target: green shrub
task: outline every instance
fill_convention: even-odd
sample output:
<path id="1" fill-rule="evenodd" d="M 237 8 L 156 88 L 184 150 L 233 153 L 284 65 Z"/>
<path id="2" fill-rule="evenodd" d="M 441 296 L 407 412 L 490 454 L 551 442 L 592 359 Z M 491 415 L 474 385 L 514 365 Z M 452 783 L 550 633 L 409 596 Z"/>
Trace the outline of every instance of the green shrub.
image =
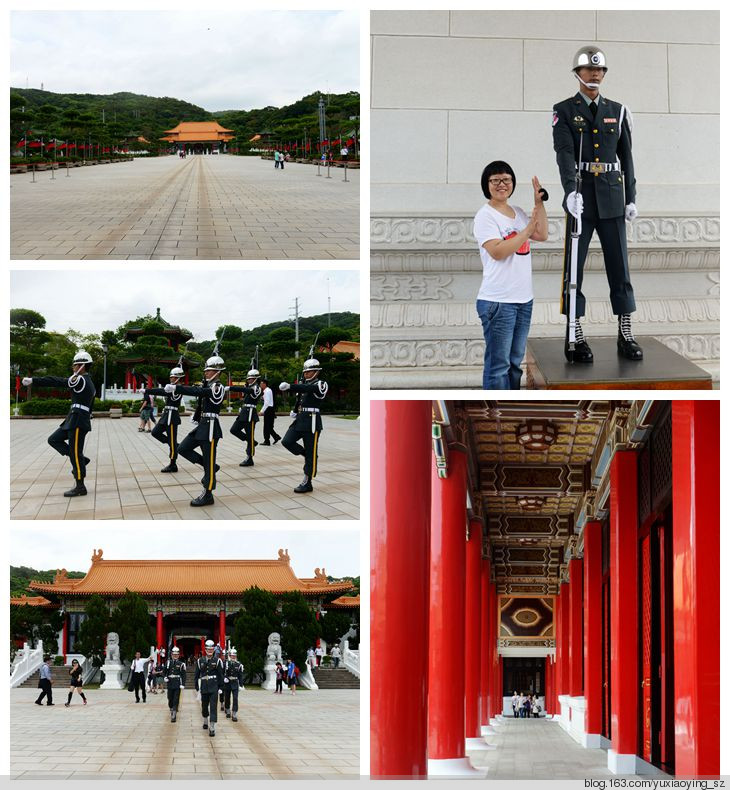
<path id="1" fill-rule="evenodd" d="M 64 666 L 65 664 L 64 656 L 62 655 L 56 655 L 53 659 L 53 665 L 56 666 Z"/>
<path id="2" fill-rule="evenodd" d="M 21 401 L 19 405 L 21 414 L 27 416 L 52 416 L 57 415 L 62 416 L 67 414 L 70 408 L 71 401 L 67 399 L 41 398 L 34 398 L 28 401 Z M 103 412 L 115 407 L 122 408 L 122 413 L 128 413 L 130 410 L 130 404 L 134 404 L 134 401 L 117 401 L 107 400 L 103 401 L 98 399 L 93 403 L 93 411 Z M 136 401 L 137 405 L 135 410 L 139 410 L 139 401 Z"/>

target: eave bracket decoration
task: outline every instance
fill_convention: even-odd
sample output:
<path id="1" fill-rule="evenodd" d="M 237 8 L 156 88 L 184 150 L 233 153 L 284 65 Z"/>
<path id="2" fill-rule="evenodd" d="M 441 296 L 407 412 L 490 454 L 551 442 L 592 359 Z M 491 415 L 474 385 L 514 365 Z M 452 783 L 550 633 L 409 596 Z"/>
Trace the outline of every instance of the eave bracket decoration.
<path id="1" fill-rule="evenodd" d="M 444 479 L 448 477 L 448 457 L 447 444 L 444 438 L 443 425 L 435 422 L 432 425 L 432 438 L 437 474 L 439 478 Z"/>

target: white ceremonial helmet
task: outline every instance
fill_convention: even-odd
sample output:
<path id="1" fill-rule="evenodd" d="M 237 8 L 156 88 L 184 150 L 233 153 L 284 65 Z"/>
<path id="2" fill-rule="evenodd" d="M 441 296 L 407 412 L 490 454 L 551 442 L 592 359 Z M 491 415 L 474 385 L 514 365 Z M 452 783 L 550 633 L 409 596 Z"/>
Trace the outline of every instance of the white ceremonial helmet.
<path id="1" fill-rule="evenodd" d="M 92 364 L 92 359 L 89 353 L 82 349 L 79 349 L 73 359 L 72 365 L 80 364 L 87 365 Z"/>
<path id="2" fill-rule="evenodd" d="M 592 45 L 588 45 L 580 48 L 574 56 L 572 70 L 575 71 L 578 69 L 586 67 L 591 68 L 602 68 L 606 72 L 608 68 L 605 53 L 600 49 Z"/>
<path id="3" fill-rule="evenodd" d="M 321 370 L 321 366 L 318 360 L 314 358 L 310 358 L 305 361 L 303 367 L 303 372 L 312 371 L 317 371 Z"/>
<path id="4" fill-rule="evenodd" d="M 233 656 L 237 656 L 237 650 L 234 648 L 232 648 L 229 652 L 230 655 Z"/>
<path id="5" fill-rule="evenodd" d="M 177 366 L 170 370 L 170 378 L 175 378 L 184 377 L 185 373 L 184 368 Z"/>
<path id="6" fill-rule="evenodd" d="M 173 655 L 178 654 L 180 653 L 180 649 L 176 646 L 174 647 L 173 647 L 171 652 L 172 652 Z"/>
<path id="7" fill-rule="evenodd" d="M 205 647 L 206 653 L 208 653 L 212 654 L 213 651 L 215 646 L 214 642 L 212 640 L 208 639 L 205 643 Z"/>
<path id="8" fill-rule="evenodd" d="M 206 361 L 205 371 L 212 370 L 221 371 L 225 370 L 225 362 L 221 357 L 216 355 L 209 358 Z"/>
<path id="9" fill-rule="evenodd" d="M 247 379 L 256 379 L 260 377 L 260 371 L 255 368 L 253 368 L 248 371 L 247 375 Z"/>

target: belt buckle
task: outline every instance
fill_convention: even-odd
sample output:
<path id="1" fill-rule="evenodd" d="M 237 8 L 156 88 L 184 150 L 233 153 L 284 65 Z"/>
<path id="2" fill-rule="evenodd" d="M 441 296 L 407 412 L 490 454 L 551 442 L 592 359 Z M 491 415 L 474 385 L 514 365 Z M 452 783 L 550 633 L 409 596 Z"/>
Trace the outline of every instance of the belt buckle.
<path id="1" fill-rule="evenodd" d="M 602 173 L 606 172 L 604 163 L 599 163 L 591 162 L 589 168 L 589 172 L 594 174 L 598 173 Z"/>

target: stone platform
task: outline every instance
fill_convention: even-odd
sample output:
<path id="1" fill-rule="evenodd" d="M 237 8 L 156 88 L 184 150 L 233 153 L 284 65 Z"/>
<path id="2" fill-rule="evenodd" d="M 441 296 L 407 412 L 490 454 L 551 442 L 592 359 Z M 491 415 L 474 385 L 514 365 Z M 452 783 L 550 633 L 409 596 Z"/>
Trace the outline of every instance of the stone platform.
<path id="1" fill-rule="evenodd" d="M 54 710 L 32 704 L 39 691 L 25 688 L 10 690 L 10 766 L 12 778 L 25 779 L 283 779 L 356 778 L 359 773 L 359 691 L 345 690 L 275 694 L 251 688 L 239 693 L 239 722 L 219 718 L 214 739 L 203 730 L 200 709 L 193 690 L 182 691 L 178 721 L 171 725 L 165 694 L 148 695 L 146 703 L 135 704 L 134 695 L 125 690 L 115 691 L 87 690 L 88 706 L 81 705 L 77 695 L 66 709 L 64 688 L 54 689 Z"/>
<path id="2" fill-rule="evenodd" d="M 316 176 L 316 166 L 288 163 L 283 171 L 273 168 L 273 163 L 256 157 L 205 156 L 142 158 L 123 164 L 89 166 L 56 171 L 53 181 L 49 170 L 38 173 L 34 184 L 30 174 L 10 175 L 11 259 L 139 260 L 240 259 L 266 260 L 289 259 L 331 260 L 359 258 L 359 170 L 348 170 L 348 183 L 344 183 L 342 170 L 335 170 L 330 179 Z"/>
<path id="3" fill-rule="evenodd" d="M 317 474 L 312 494 L 294 494 L 292 490 L 302 479 L 302 458 L 289 453 L 281 444 L 256 447 L 255 466 L 241 469 L 238 465 L 243 458 L 243 444 L 229 433 L 235 415 L 222 414 L 220 423 L 224 434 L 218 446 L 219 471 L 214 506 L 191 508 L 188 502 L 201 492 L 202 468 L 179 458 L 177 474 L 160 474 L 160 469 L 168 463 L 166 447 L 147 434 L 137 432 L 138 419 L 95 418 L 92 431 L 87 436 L 84 451 L 92 460 L 86 477 L 87 497 L 63 498 L 63 494 L 73 483 L 68 459 L 57 454 L 47 443 L 47 438 L 58 425 L 61 418 L 10 421 L 11 519 L 348 519 L 359 519 L 359 421 L 324 415 Z M 279 416 L 275 423 L 277 432 L 283 435 L 291 420 Z M 191 426 L 185 417 L 180 430 L 184 436 Z M 261 442 L 261 426 L 256 427 L 257 440 Z"/>

